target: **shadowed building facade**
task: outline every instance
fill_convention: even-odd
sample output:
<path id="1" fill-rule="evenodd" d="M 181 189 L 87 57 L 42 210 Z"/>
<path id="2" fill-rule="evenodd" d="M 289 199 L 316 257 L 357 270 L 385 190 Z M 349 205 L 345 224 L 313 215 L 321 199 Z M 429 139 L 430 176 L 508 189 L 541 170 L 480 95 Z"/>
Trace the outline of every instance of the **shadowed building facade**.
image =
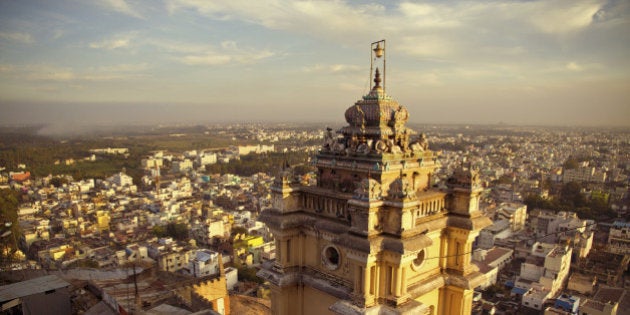
<path id="1" fill-rule="evenodd" d="M 272 185 L 272 207 L 261 214 L 259 220 L 265 222 L 275 236 L 277 255 L 275 261 L 265 263 L 258 275 L 271 283 L 272 314 L 471 314 L 473 288 L 484 281 L 483 276 L 471 262 L 472 243 L 481 229 L 490 224 L 490 220 L 477 211 L 481 189 L 476 170 L 460 167 L 447 182 L 448 190 L 438 190 L 431 187 L 431 176 L 438 166 L 435 154 L 429 150 L 426 137 L 422 134 L 410 141 L 415 132 L 405 126 L 409 116 L 407 109 L 388 96 L 381 85 L 380 73 L 377 67 L 374 79 L 374 86 L 369 93 L 346 110 L 345 117 L 348 124 L 334 134 L 329 127 L 326 132 L 324 144 L 313 160 L 318 172 L 316 185 L 306 186 L 295 181 L 290 166 L 285 166 Z"/>

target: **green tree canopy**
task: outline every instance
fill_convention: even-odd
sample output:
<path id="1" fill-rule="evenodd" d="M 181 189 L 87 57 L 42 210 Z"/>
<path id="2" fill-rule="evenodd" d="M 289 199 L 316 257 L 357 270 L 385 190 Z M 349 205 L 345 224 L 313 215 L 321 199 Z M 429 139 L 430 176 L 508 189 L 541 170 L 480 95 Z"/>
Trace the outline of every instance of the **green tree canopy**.
<path id="1" fill-rule="evenodd" d="M 575 158 L 571 157 L 569 157 L 563 164 L 563 168 L 566 169 L 574 169 L 578 168 L 579 164 L 578 162 Z"/>
<path id="2" fill-rule="evenodd" d="M 10 189 L 1 189 L 0 194 L 0 245 L 2 248 L 3 259 L 6 258 L 4 249 L 8 248 L 11 253 L 15 252 L 17 249 L 17 244 L 16 240 L 20 237 L 21 234 L 18 221 L 18 217 L 19 193 Z"/>

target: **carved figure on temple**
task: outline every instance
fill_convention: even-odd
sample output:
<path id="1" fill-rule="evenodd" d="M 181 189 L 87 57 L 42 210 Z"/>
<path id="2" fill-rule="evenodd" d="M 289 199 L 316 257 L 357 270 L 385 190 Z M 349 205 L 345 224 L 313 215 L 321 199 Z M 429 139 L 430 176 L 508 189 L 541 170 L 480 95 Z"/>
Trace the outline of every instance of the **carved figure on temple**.
<path id="1" fill-rule="evenodd" d="M 403 192 L 403 187 L 402 180 L 399 178 L 395 180 L 389 185 L 388 194 L 389 198 L 398 199 L 399 199 L 404 197 Z"/>
<path id="2" fill-rule="evenodd" d="M 379 154 L 386 152 L 388 149 L 388 147 L 384 140 L 378 140 L 375 145 L 375 151 Z"/>
<path id="3" fill-rule="evenodd" d="M 415 193 L 406 177 L 401 174 L 401 176 L 392 182 L 389 187 L 388 194 L 390 198 L 396 199 L 415 198 Z"/>
<path id="4" fill-rule="evenodd" d="M 415 152 L 418 151 L 425 151 L 421 148 L 423 147 L 416 141 L 415 141 L 411 143 L 409 147 L 411 151 Z"/>
<path id="5" fill-rule="evenodd" d="M 418 141 L 418 142 L 423 150 L 427 150 L 429 145 L 428 140 L 425 134 L 423 133 L 421 133 L 419 138 Z"/>
<path id="6" fill-rule="evenodd" d="M 363 155 L 367 155 L 371 151 L 369 145 L 365 143 L 361 143 L 357 148 L 356 152 L 359 154 Z"/>
<path id="7" fill-rule="evenodd" d="M 391 139 L 387 139 L 386 142 L 388 149 L 389 152 L 393 154 L 397 154 L 402 153 L 402 151 L 400 147 Z"/>
<path id="8" fill-rule="evenodd" d="M 354 152 L 356 151 L 359 144 L 359 141 L 354 131 L 351 137 L 348 141 L 348 148 L 350 152 Z"/>
<path id="9" fill-rule="evenodd" d="M 400 106 L 396 111 L 394 114 L 394 124 L 397 125 L 401 125 L 405 123 L 408 118 L 408 113 L 406 109 L 402 106 Z"/>
<path id="10" fill-rule="evenodd" d="M 326 131 L 324 134 L 324 141 L 323 148 L 329 150 L 333 149 L 334 144 L 335 142 L 335 138 L 332 132 L 332 128 L 328 127 L 327 126 Z"/>
<path id="11" fill-rule="evenodd" d="M 354 198 L 359 199 L 366 200 L 370 200 L 379 199 L 382 193 L 381 186 L 377 181 L 371 178 L 364 178 L 360 183 L 358 188 L 354 192 Z"/>
<path id="12" fill-rule="evenodd" d="M 342 154 L 340 153 L 345 153 L 346 146 L 342 143 L 334 143 L 332 150 L 336 153 Z"/>
<path id="13" fill-rule="evenodd" d="M 355 105 L 357 110 L 357 115 L 355 119 L 355 125 L 360 127 L 362 131 L 363 132 L 365 125 L 366 120 L 365 119 L 365 114 L 360 105 Z"/>

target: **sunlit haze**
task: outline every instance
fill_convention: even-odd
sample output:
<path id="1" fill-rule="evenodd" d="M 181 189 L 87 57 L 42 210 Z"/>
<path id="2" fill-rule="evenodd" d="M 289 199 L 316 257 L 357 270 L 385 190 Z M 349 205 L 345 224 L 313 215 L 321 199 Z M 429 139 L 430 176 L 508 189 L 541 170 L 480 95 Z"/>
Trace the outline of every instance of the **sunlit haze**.
<path id="1" fill-rule="evenodd" d="M 92 1 L 0 1 L 0 124 L 50 123 L 109 124 L 240 121 L 342 121 L 344 111 L 369 90 L 370 42 L 387 39 L 387 93 L 409 109 L 411 123 L 483 123 L 630 126 L 630 1 L 434 1 L 412 2 L 388 1 L 196 1 L 192 0 L 140 1 L 110 0 Z"/>

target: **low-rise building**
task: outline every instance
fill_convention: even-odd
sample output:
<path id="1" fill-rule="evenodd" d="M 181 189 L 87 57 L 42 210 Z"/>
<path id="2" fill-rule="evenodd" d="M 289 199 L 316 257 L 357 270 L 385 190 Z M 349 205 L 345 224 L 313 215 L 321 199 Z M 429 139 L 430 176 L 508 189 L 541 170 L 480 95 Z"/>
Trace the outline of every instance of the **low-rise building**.
<path id="1" fill-rule="evenodd" d="M 2 307 L 3 314 L 72 314 L 72 307 L 70 297 L 70 290 L 71 284 L 65 281 L 56 275 L 49 275 L 3 286 L 0 286 L 0 303 Z"/>
<path id="2" fill-rule="evenodd" d="M 489 250 L 478 249 L 473 252 L 473 263 L 477 265 L 480 272 L 486 275 L 486 281 L 478 287 L 482 290 L 497 283 L 497 276 L 500 270 L 512 260 L 513 254 L 513 250 L 499 247 L 495 247 Z"/>
<path id="3" fill-rule="evenodd" d="M 607 248 L 609 252 L 617 254 L 630 254 L 630 223 L 626 222 L 619 221 L 615 221 L 611 227 L 609 233 Z"/>
<path id="4" fill-rule="evenodd" d="M 568 277 L 571 263 L 572 249 L 568 246 L 564 246 L 553 244 L 549 244 L 536 242 L 532 247 L 531 255 L 521 265 L 521 272 L 515 283 L 515 287 L 512 292 L 521 293 L 526 291 L 523 295 L 522 304 L 531 308 L 542 310 L 544 302 L 558 294 L 562 289 Z"/>
<path id="5" fill-rule="evenodd" d="M 191 253 L 189 257 L 187 272 L 191 275 L 195 277 L 204 277 L 215 274 L 219 273 L 219 253 L 206 249 L 201 249 Z"/>
<path id="6" fill-rule="evenodd" d="M 527 217 L 527 206 L 524 204 L 512 202 L 507 202 L 501 204 L 496 214 L 496 220 L 507 220 L 512 231 L 518 231 L 522 230 L 525 226 L 526 221 Z"/>

